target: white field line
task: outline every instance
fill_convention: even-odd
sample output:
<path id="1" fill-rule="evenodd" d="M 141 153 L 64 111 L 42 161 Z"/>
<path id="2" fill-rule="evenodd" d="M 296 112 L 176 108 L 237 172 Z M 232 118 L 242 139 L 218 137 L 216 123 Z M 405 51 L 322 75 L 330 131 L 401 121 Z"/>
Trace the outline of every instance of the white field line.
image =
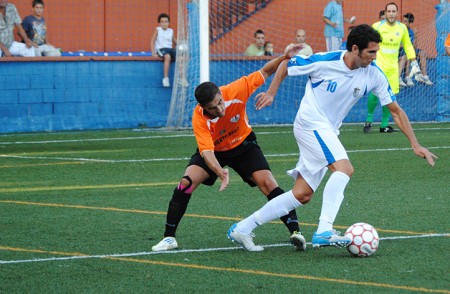
<path id="1" fill-rule="evenodd" d="M 102 138 L 80 139 L 76 139 L 62 140 L 64 139 L 57 140 L 35 141 L 12 141 L 0 142 L 0 145 L 8 145 L 31 144 L 40 144 L 63 143 L 73 143 L 86 142 L 107 141 L 130 140 L 158 139 L 163 138 L 174 138 L 189 137 L 193 137 L 192 133 L 187 134 L 169 135 L 157 135 L 141 136 L 121 137 L 113 138 L 115 137 L 107 138 Z M 258 131 L 257 135 L 287 134 L 292 134 L 292 131 L 270 132 Z M 414 131 L 441 130 L 450 130 L 450 128 L 414 128 Z M 353 129 L 344 129 L 340 132 L 345 132 L 357 130 L 352 128 Z M 8 136 L 7 134 L 3 136 Z"/>
<path id="2" fill-rule="evenodd" d="M 223 247 L 221 248 L 211 248 L 195 249 L 177 250 L 161 252 L 147 252 L 127 253 L 117 254 L 95 255 L 76 256 L 58 257 L 44 258 L 40 258 L 21 260 L 0 260 L 0 264 L 7 264 L 30 263 L 37 262 L 56 261 L 73 260 L 84 259 L 107 258 L 129 257 L 165 254 L 193 253 L 202 252 L 225 251 L 238 250 L 243 249 L 240 247 Z M 397 240 L 408 239 L 421 238 L 444 237 L 450 237 L 450 233 L 444 233 L 440 234 L 428 234 L 409 236 L 404 236 L 384 237 L 380 238 L 380 241 L 385 240 Z M 288 243 L 280 243 L 278 244 L 272 244 L 262 245 L 265 247 L 280 247 L 293 246 Z M 306 243 L 310 245 L 312 243 Z"/>
<path id="3" fill-rule="evenodd" d="M 161 158 L 139 159 L 110 160 L 106 159 L 84 158 L 57 157 L 39 156 L 14 155 L 0 154 L 0 158 L 8 158 L 27 159 L 50 160 L 77 161 L 89 162 L 110 163 L 127 163 L 148 162 L 171 161 L 182 161 L 189 160 L 190 157 Z M 376 149 L 367 149 L 351 150 L 347 150 L 347 153 L 354 153 L 375 152 L 400 151 L 411 150 L 411 148 L 380 148 Z M 283 154 L 265 154 L 266 157 L 279 157 L 298 156 L 298 153 L 287 153 Z M 426 147 L 429 149 L 449 149 L 450 146 L 437 146 L 435 147 Z"/>

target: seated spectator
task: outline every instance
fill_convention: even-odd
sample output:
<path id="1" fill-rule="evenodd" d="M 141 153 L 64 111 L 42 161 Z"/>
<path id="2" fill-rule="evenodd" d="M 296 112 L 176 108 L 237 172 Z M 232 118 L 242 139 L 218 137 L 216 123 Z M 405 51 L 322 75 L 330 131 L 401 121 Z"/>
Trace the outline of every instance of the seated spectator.
<path id="1" fill-rule="evenodd" d="M 265 54 L 263 55 L 268 56 L 273 56 L 274 52 L 274 46 L 272 42 L 265 42 L 264 47 Z"/>
<path id="2" fill-rule="evenodd" d="M 43 16 L 44 8 L 44 4 L 43 0 L 33 0 L 32 3 L 33 14 L 24 18 L 22 25 L 29 39 L 30 39 L 38 45 L 35 49 L 35 56 L 61 56 L 61 52 L 53 46 L 48 42 L 46 26 L 45 18 Z"/>
<path id="3" fill-rule="evenodd" d="M 176 51 L 174 47 L 177 43 L 177 41 L 173 29 L 169 27 L 170 23 L 170 18 L 168 14 L 163 13 L 158 16 L 158 20 L 159 26 L 155 30 L 152 36 L 151 41 L 151 48 L 152 54 L 159 57 L 163 59 L 164 63 L 163 72 L 163 77 L 162 81 L 163 87 L 170 87 L 169 72 L 170 66 L 170 62 L 176 58 Z M 180 84 L 184 87 L 190 86 L 185 77 L 184 72 L 184 68 L 180 70 L 183 75 L 180 79 Z"/>
<path id="4" fill-rule="evenodd" d="M 250 56 L 264 56 L 265 54 L 264 46 L 265 42 L 265 36 L 263 31 L 259 29 L 260 30 L 255 31 L 254 36 L 254 43 L 247 47 L 246 52 L 245 50 L 245 55 Z"/>
<path id="5" fill-rule="evenodd" d="M 414 82 L 412 81 L 412 77 L 409 77 L 409 73 L 410 63 L 407 59 L 403 48 L 400 48 L 399 53 L 399 86 L 414 86 Z M 415 80 L 419 82 L 423 83 L 427 85 L 433 85 L 433 82 L 429 78 L 427 74 L 427 56 L 425 50 L 416 49 L 416 53 L 417 59 L 419 59 L 421 71 L 423 73 L 415 75 Z M 411 13 L 406 13 L 403 17 L 402 21 L 407 27 L 411 42 L 413 44 L 414 48 L 418 48 L 415 36 L 416 31 L 409 26 L 414 22 L 414 15 Z M 402 78 L 402 71 L 406 64 L 405 75 L 406 85 Z"/>
<path id="6" fill-rule="evenodd" d="M 313 54 L 313 50 L 312 49 L 309 45 L 305 43 L 306 38 L 306 34 L 305 30 L 301 29 L 298 29 L 296 32 L 296 38 L 295 36 L 296 42 L 296 43 L 301 44 L 303 47 L 304 48 L 300 50 L 298 54 L 299 55 L 309 56 Z"/>
<path id="7" fill-rule="evenodd" d="M 28 38 L 21 24 L 22 21 L 16 8 L 14 4 L 8 3 L 7 4 L 7 0 L 0 0 L 0 13 L 3 17 L 0 17 L 0 56 L 10 57 L 15 56 L 35 57 L 35 51 L 33 47 L 38 48 L 37 44 Z M 15 42 L 13 33 L 15 27 L 19 35 L 24 41 L 26 43 Z"/>

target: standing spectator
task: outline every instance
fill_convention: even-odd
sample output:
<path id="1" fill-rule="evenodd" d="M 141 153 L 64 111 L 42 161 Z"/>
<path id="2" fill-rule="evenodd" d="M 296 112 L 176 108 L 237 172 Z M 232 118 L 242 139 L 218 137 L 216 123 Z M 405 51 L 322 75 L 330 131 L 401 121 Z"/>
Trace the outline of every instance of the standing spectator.
<path id="1" fill-rule="evenodd" d="M 354 171 L 345 149 L 338 136 L 340 127 L 343 120 L 350 110 L 364 95 L 366 90 L 375 92 L 380 98 L 382 105 L 387 105 L 394 115 L 395 120 L 404 133 L 411 145 L 414 154 L 426 160 L 433 167 L 435 155 L 419 144 L 406 114 L 396 101 L 385 76 L 373 63 L 378 51 L 381 40 L 380 34 L 368 25 L 363 24 L 355 27 L 349 34 L 347 40 L 347 50 L 327 53 L 317 53 L 308 58 L 304 58 L 298 55 L 281 63 L 267 92 L 258 94 L 257 99 L 256 110 L 272 104 L 280 85 L 287 75 L 292 76 L 307 75 L 309 79 L 294 122 L 293 130 L 299 149 L 300 156 L 296 167 L 287 173 L 293 177 L 295 182 L 292 189 L 268 202 L 261 208 L 248 217 L 231 226 L 227 233 L 228 237 L 250 251 L 257 246 L 261 252 L 263 248 L 253 243 L 253 230 L 262 225 L 281 216 L 294 209 L 306 205 L 313 198 L 328 169 L 331 173 L 324 186 L 321 212 L 318 227 L 312 238 L 312 247 L 335 246 L 346 246 L 350 241 L 349 237 L 341 236 L 332 226 L 343 202 L 345 189 Z"/>
<path id="2" fill-rule="evenodd" d="M 399 51 L 399 85 L 402 86 L 413 86 L 414 84 L 411 77 L 409 75 L 409 69 L 410 63 L 407 59 L 405 52 L 402 46 Z M 433 85 L 433 82 L 429 78 L 427 74 L 427 56 L 425 51 L 418 49 L 416 49 L 416 55 L 419 60 L 421 71 L 422 73 L 416 75 L 415 77 L 416 81 L 421 82 L 427 85 Z M 416 30 L 412 29 L 410 25 L 414 22 L 414 15 L 411 13 L 406 13 L 403 17 L 402 23 L 407 27 L 411 42 L 415 48 L 417 48 L 416 43 L 415 35 L 417 32 Z M 406 78 L 406 85 L 401 78 L 403 70 L 406 64 L 405 74 Z"/>
<path id="3" fill-rule="evenodd" d="M 174 48 L 177 42 L 174 33 L 173 29 L 169 28 L 170 22 L 170 18 L 168 14 L 163 13 L 158 16 L 158 20 L 159 26 L 155 30 L 152 36 L 151 41 L 151 50 L 153 55 L 158 56 L 164 60 L 163 75 L 164 75 L 162 81 L 163 87 L 170 87 L 169 72 L 171 60 L 175 60 L 176 56 L 176 51 Z M 187 82 L 184 77 L 182 78 L 182 85 L 185 80 Z"/>
<path id="4" fill-rule="evenodd" d="M 342 42 L 344 35 L 344 21 L 353 24 L 357 17 L 353 16 L 349 19 L 344 19 L 342 5 L 343 0 L 333 0 L 328 3 L 325 7 L 322 20 L 325 22 L 324 34 L 326 41 L 327 51 L 333 51 L 340 50 Z"/>
<path id="5" fill-rule="evenodd" d="M 250 56 L 264 56 L 265 54 L 264 46 L 265 42 L 265 36 L 263 31 L 259 29 L 254 33 L 254 43 L 247 47 L 246 52 L 245 50 L 245 55 Z"/>
<path id="6" fill-rule="evenodd" d="M 405 25 L 397 20 L 398 7 L 396 3 L 390 1 L 385 8 L 386 20 L 374 23 L 372 27 L 380 33 L 382 37 L 382 41 L 380 44 L 380 49 L 377 55 L 376 63 L 386 76 L 392 90 L 393 94 L 399 93 L 399 87 L 398 60 L 400 45 L 402 44 L 408 59 L 411 60 L 411 69 L 412 75 L 420 73 L 420 68 L 416 60 L 415 50 L 409 37 L 408 31 Z M 363 133 L 370 133 L 372 130 L 373 115 L 379 100 L 372 92 L 368 97 L 367 115 L 365 124 L 363 128 Z M 398 131 L 388 125 L 390 116 L 390 111 L 386 106 L 382 106 L 382 116 L 380 128 L 380 133 L 390 133 Z"/>
<path id="7" fill-rule="evenodd" d="M 263 55 L 268 56 L 273 56 L 274 54 L 274 45 L 273 43 L 268 41 L 269 42 L 265 42 L 264 47 L 265 54 Z"/>
<path id="8" fill-rule="evenodd" d="M 21 25 L 22 21 L 15 5 L 10 3 L 6 0 L 0 0 L 0 56 L 10 57 L 15 56 L 35 57 L 35 51 L 33 47 L 37 48 L 37 44 L 30 40 Z M 16 26 L 19 36 L 25 41 L 26 44 L 14 41 L 14 37 L 13 32 Z"/>
<path id="9" fill-rule="evenodd" d="M 303 47 L 298 54 L 299 55 L 309 56 L 313 54 L 313 50 L 312 49 L 309 45 L 305 43 L 306 39 L 306 34 L 305 30 L 301 29 L 298 29 L 296 32 L 296 38 L 295 36 L 296 42 L 297 44 L 301 44 Z"/>
<path id="10" fill-rule="evenodd" d="M 33 0 L 32 3 L 33 14 L 24 18 L 22 25 L 29 39 L 30 39 L 39 46 L 35 49 L 35 56 L 61 56 L 61 52 L 53 46 L 48 42 L 46 24 L 45 19 L 43 16 L 44 8 L 44 4 L 43 0 Z"/>
<path id="11" fill-rule="evenodd" d="M 444 44 L 446 53 L 448 54 L 446 55 L 450 55 L 450 33 L 449 33 L 446 39 Z"/>

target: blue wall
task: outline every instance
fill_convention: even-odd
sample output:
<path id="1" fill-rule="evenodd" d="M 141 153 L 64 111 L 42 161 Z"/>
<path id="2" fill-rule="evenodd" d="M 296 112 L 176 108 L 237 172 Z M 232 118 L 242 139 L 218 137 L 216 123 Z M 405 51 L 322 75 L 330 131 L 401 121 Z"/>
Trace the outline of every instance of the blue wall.
<path id="1" fill-rule="evenodd" d="M 17 62 L 0 62 L 0 132 L 22 132 L 45 131 L 120 128 L 131 128 L 143 125 L 158 127 L 165 126 L 171 95 L 171 88 L 165 88 L 161 87 L 162 65 L 161 61 L 111 61 L 87 60 L 86 61 L 30 62 L 23 61 Z"/>
<path id="2" fill-rule="evenodd" d="M 162 61 L 144 60 L 140 61 L 82 60 L 84 61 L 0 62 L 0 133 L 96 129 L 135 128 L 140 126 L 155 127 L 165 127 L 171 97 L 171 88 L 163 88 L 161 84 L 162 70 Z M 250 104 L 248 110 L 249 118 L 252 124 L 288 124 L 292 123 L 304 91 L 305 77 L 289 77 L 283 84 L 273 105 L 257 113 Z M 404 89 L 398 97 L 398 101 L 406 111 L 412 121 L 437 121 L 436 103 L 436 88 L 441 88 L 441 83 L 437 81 L 438 86 L 427 86 L 417 83 L 416 86 Z M 220 85 L 226 84 L 242 75 L 244 70 L 247 74 L 261 67 L 267 61 L 226 61 L 226 73 L 223 61 L 211 62 L 211 80 Z M 366 113 L 366 101 L 365 97 L 351 111 L 344 122 L 364 122 Z M 382 118 L 378 107 L 375 118 Z M 271 79 L 260 90 L 266 90 Z M 191 85 L 189 92 L 191 96 L 195 85 Z M 174 63 L 171 67 L 171 82 L 173 75 Z M 429 68 L 435 67 L 431 58 Z M 220 75 L 213 74 L 220 71 Z"/>

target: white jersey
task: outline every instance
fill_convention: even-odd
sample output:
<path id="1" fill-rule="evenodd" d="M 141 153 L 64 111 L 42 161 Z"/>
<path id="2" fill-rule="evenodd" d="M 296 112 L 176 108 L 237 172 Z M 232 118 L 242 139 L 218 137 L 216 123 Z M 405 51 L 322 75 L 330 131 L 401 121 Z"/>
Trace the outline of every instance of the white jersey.
<path id="1" fill-rule="evenodd" d="M 294 126 L 307 130 L 316 130 L 324 128 L 330 128 L 337 134 L 339 134 L 339 129 L 345 117 L 358 100 L 370 92 L 373 92 L 379 99 L 382 106 L 397 100 L 391 89 L 387 79 L 383 72 L 373 63 L 364 68 L 362 67 L 351 71 L 345 64 L 343 58 L 346 51 L 332 51 L 334 52 L 317 53 L 308 57 L 296 56 L 291 59 L 288 64 L 288 76 L 303 75 L 309 75 L 309 80 L 306 86 L 305 93 L 296 116 Z"/>
<path id="2" fill-rule="evenodd" d="M 163 48 L 172 48 L 173 40 L 173 33 L 174 35 L 173 29 L 169 28 L 168 28 L 165 30 L 164 31 L 161 27 L 157 27 L 158 34 L 155 43 L 155 49 L 157 50 Z"/>

